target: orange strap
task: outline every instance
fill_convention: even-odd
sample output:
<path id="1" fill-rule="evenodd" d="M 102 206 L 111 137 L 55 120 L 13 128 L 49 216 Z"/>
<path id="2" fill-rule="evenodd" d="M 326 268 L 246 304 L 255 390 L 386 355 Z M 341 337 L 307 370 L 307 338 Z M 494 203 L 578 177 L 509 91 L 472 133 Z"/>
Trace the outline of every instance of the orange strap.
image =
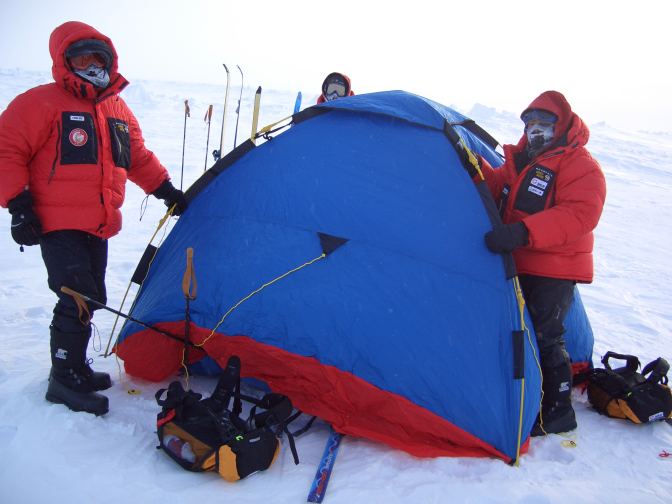
<path id="1" fill-rule="evenodd" d="M 74 300 L 78 310 L 78 316 L 81 323 L 85 326 L 89 324 L 91 317 L 90 313 L 89 308 L 82 295 L 71 289 L 65 286 L 61 286 L 61 291 L 71 296 Z"/>
<path id="2" fill-rule="evenodd" d="M 189 247 L 186 252 L 187 256 L 187 261 L 185 270 L 182 281 L 182 289 L 185 299 L 193 300 L 196 299 L 197 291 L 197 283 L 193 263 L 193 249 Z"/>

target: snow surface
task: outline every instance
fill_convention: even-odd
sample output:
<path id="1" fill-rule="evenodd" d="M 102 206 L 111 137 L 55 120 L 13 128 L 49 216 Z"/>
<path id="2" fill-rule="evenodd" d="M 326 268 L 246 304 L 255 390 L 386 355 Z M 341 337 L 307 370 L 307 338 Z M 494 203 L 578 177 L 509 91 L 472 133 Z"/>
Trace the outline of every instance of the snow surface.
<path id="1" fill-rule="evenodd" d="M 96 356 L 95 367 L 111 373 L 116 384 L 108 392 L 111 410 L 104 418 L 75 412 L 44 400 L 50 362 L 48 329 L 55 297 L 48 289 L 39 247 L 30 247 L 22 254 L 10 237 L 9 213 L 0 211 L 1 251 L 0 316 L 2 331 L 0 349 L 0 503 L 82 502 L 108 503 L 223 502 L 304 502 L 327 438 L 327 426 L 319 423 L 297 441 L 301 464 L 295 467 L 286 443 L 277 462 L 269 470 L 232 485 L 214 474 L 187 473 L 155 447 L 156 389 L 169 383 L 152 384 L 121 374 L 114 357 L 102 358 L 115 316 L 100 310 L 94 318 L 101 335 L 89 347 L 89 356 Z M 573 392 L 579 427 L 572 435 L 533 439 L 518 468 L 497 460 L 465 458 L 419 459 L 370 441 L 345 437 L 324 502 L 332 503 L 389 502 L 449 502 L 526 503 L 585 502 L 672 503 L 672 457 L 659 457 L 662 451 L 672 452 L 672 426 L 662 423 L 641 426 L 600 416 L 590 406 L 585 395 Z M 672 362 L 672 274 L 670 221 L 672 213 L 672 132 L 621 131 L 602 123 L 593 125 L 589 149 L 600 162 L 607 178 L 608 196 L 602 219 L 596 233 L 595 282 L 580 289 L 596 338 L 593 360 L 596 365 L 607 350 L 635 354 L 645 363 L 661 355 Z M 191 115 L 188 121 L 183 185 L 187 188 L 204 170 L 207 125 L 202 119 L 209 104 L 215 104 L 209 150 L 218 147 L 224 86 L 137 81 L 123 93 L 140 122 L 147 144 L 169 169 L 177 186 L 180 180 L 185 99 L 189 99 Z M 118 307 L 132 273 L 165 208 L 151 197 L 142 218 L 144 193 L 129 182 L 124 210 L 125 222 L 121 234 L 110 241 L 110 257 L 107 278 L 109 305 Z M 502 142 L 516 142 L 522 129 L 517 114 L 479 105 L 464 111 Z M 0 111 L 21 91 L 50 80 L 49 74 L 0 69 Z M 292 114 L 295 93 L 263 90 L 260 126 Z M 237 143 L 249 135 L 255 85 L 244 89 Z M 226 149 L 232 147 L 239 86 L 232 82 Z M 191 378 L 193 389 L 208 393 L 214 388 L 214 379 Z M 315 101 L 316 96 L 304 96 L 304 108 Z"/>

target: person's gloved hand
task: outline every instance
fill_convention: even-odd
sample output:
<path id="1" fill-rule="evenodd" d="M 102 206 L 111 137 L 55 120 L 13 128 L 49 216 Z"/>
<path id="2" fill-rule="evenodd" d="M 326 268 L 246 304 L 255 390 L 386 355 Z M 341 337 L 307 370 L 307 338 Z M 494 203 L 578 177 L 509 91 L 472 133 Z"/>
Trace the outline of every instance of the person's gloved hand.
<path id="1" fill-rule="evenodd" d="M 498 253 L 508 253 L 528 243 L 528 231 L 523 222 L 519 222 L 511 224 L 506 224 L 499 226 L 485 234 L 485 242 L 488 249 L 493 252 Z"/>
<path id="2" fill-rule="evenodd" d="M 156 198 L 164 200 L 167 207 L 170 208 L 175 205 L 172 215 L 177 216 L 181 215 L 187 208 L 188 204 L 184 194 L 181 190 L 175 188 L 169 180 L 166 180 L 152 193 Z"/>
<path id="3" fill-rule="evenodd" d="M 11 234 L 13 239 L 17 244 L 22 245 L 30 246 L 39 244 L 39 239 L 42 232 L 41 224 L 32 207 L 32 196 L 28 190 L 25 190 L 8 203 L 8 210 L 12 216 L 11 225 Z"/>

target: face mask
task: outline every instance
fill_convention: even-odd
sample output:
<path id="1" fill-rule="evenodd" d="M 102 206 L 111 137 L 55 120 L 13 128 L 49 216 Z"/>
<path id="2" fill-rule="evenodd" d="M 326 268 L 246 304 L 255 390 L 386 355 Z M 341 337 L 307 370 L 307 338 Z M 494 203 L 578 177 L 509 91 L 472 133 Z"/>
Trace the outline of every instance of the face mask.
<path id="1" fill-rule="evenodd" d="M 528 149 L 531 151 L 538 151 L 548 145 L 553 141 L 554 133 L 554 125 L 551 123 L 534 123 L 536 124 L 531 124 L 526 127 L 526 134 L 528 142 Z"/>
<path id="2" fill-rule="evenodd" d="M 331 101 L 337 99 L 341 97 L 337 92 L 333 92 L 325 95 L 326 102 L 327 101 Z"/>
<path id="3" fill-rule="evenodd" d="M 109 84 L 110 79 L 107 70 L 98 66 L 91 64 L 86 69 L 82 70 L 74 70 L 74 73 L 86 80 L 90 82 L 95 86 L 101 88 L 106 88 Z"/>

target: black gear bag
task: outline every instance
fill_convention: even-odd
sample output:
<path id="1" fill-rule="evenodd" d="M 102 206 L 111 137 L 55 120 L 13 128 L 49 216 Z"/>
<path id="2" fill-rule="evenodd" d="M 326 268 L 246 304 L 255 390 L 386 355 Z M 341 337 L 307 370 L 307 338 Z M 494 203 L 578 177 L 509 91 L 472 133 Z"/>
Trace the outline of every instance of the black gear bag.
<path id="1" fill-rule="evenodd" d="M 672 417 L 672 393 L 668 385 L 667 373 L 670 367 L 667 361 L 661 357 L 651 362 L 644 367 L 641 373 L 637 372 L 640 366 L 639 360 L 636 356 L 615 353 L 610 351 L 601 359 L 605 369 L 594 369 L 589 376 L 587 389 L 589 401 L 599 413 L 613 418 L 628 419 L 638 424 L 668 419 Z M 625 361 L 625 366 L 616 369 L 612 369 L 609 363 L 610 358 Z"/>
<path id="2" fill-rule="evenodd" d="M 290 399 L 281 394 L 269 393 L 259 399 L 240 395 L 240 358 L 232 355 L 212 395 L 204 400 L 201 394 L 183 388 L 179 381 L 172 382 L 167 389 L 160 389 L 156 394 L 156 401 L 163 409 L 157 416 L 157 433 L 160 443 L 157 448 L 162 449 L 174 460 L 185 469 L 197 472 L 216 471 L 227 481 L 234 482 L 258 471 L 264 470 L 271 466 L 277 457 L 280 449 L 279 439 L 283 432 L 287 435 L 295 463 L 299 463 L 293 438 L 307 430 L 315 419 L 315 416 L 299 431 L 291 433 L 286 426 L 300 415 L 300 411 L 294 412 Z M 240 419 L 243 399 L 253 405 L 247 420 Z M 232 398 L 232 407 L 228 408 Z"/>

